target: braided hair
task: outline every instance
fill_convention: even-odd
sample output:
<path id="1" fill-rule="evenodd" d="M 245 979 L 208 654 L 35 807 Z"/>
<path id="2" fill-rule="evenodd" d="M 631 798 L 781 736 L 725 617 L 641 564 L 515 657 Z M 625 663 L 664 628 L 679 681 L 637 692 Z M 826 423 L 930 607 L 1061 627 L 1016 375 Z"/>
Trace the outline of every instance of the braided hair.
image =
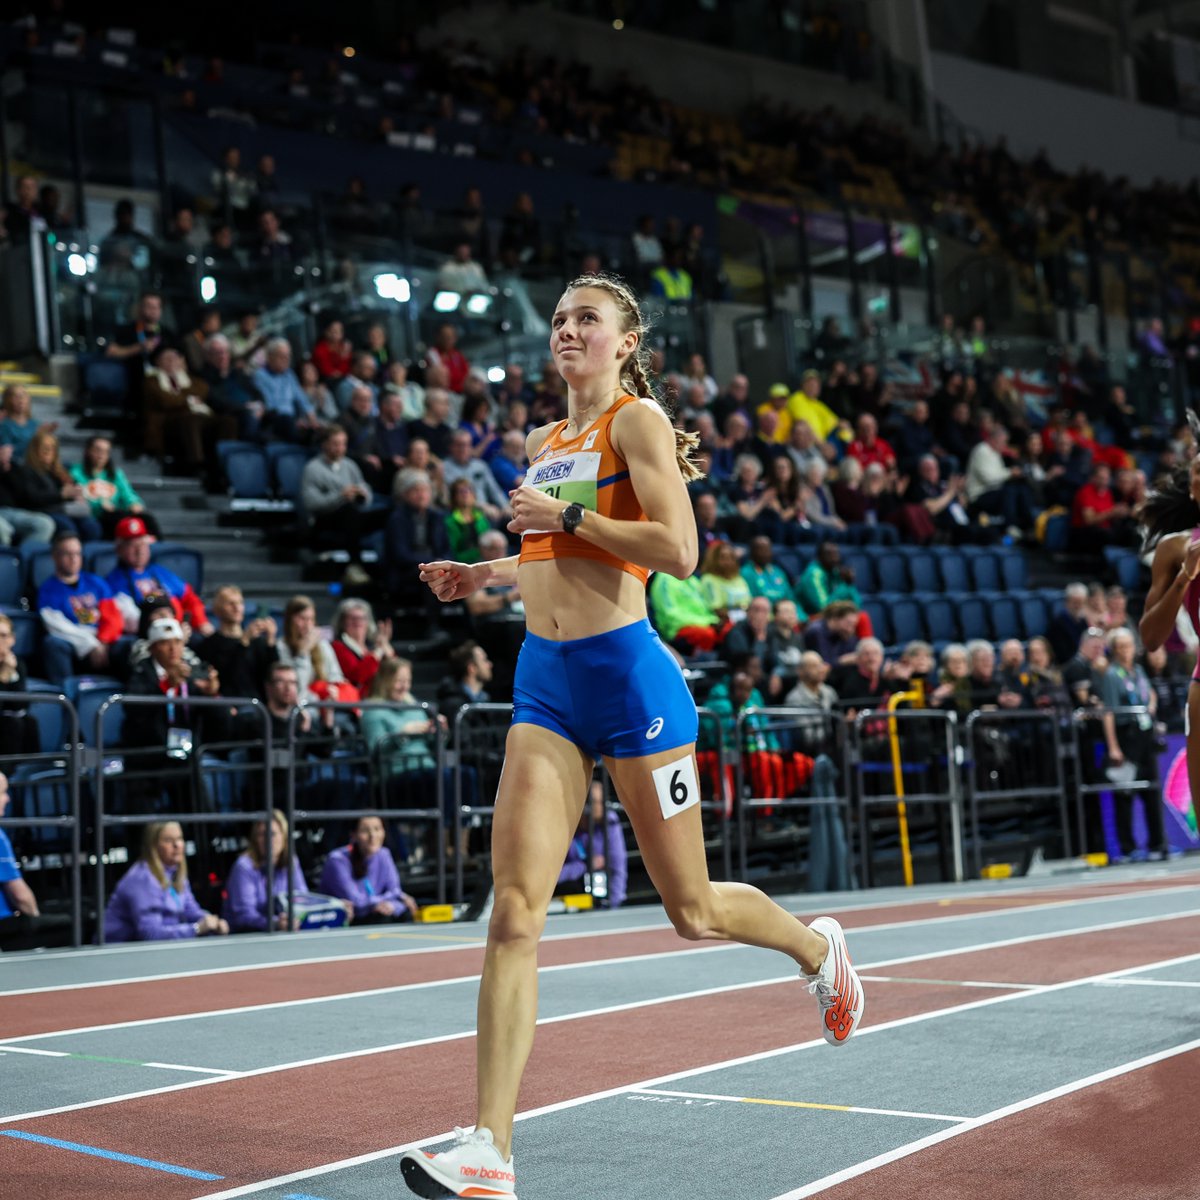
<path id="1" fill-rule="evenodd" d="M 642 314 L 636 294 L 626 281 L 614 274 L 603 272 L 579 275 L 567 285 L 566 291 L 588 288 L 606 291 L 612 298 L 617 309 L 622 333 L 635 332 L 638 336 L 638 344 L 622 365 L 620 383 L 630 395 L 654 400 L 671 419 L 674 414 L 655 393 L 649 379 L 650 367 L 650 351 L 646 341 L 650 326 Z M 701 441 L 698 434 L 685 432 L 675 428 L 676 463 L 684 480 L 688 482 L 702 478 L 703 473 L 691 456 Z"/>

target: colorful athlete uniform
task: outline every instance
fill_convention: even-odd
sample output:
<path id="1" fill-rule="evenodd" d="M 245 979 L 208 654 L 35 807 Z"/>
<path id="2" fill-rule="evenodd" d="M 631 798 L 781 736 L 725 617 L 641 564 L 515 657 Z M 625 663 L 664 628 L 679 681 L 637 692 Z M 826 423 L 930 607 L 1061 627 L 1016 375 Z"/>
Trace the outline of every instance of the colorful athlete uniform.
<path id="1" fill-rule="evenodd" d="M 1200 638 L 1200 577 L 1189 582 L 1184 595 L 1183 607 L 1198 638 Z M 1188 547 L 1200 541 L 1200 528 L 1196 528 L 1188 536 Z M 1200 657 L 1199 655 L 1191 677 L 1191 682 L 1200 682 Z"/>
<path id="2" fill-rule="evenodd" d="M 594 757 L 636 758 L 694 743 L 698 728 L 696 709 L 679 666 L 645 618 L 606 633 L 565 641 L 554 641 L 527 632 L 515 670 L 513 723 L 535 724 L 559 734 Z M 590 511 L 619 520 L 647 521 L 634 490 L 628 467 L 612 445 L 611 428 L 616 412 L 637 398 L 623 395 L 587 429 L 572 438 L 565 438 L 566 420 L 555 427 L 532 460 L 525 481 L 531 487 Z M 520 563 L 586 557 L 630 574 L 645 584 L 651 572 L 565 531 L 527 531 L 522 539 Z"/>

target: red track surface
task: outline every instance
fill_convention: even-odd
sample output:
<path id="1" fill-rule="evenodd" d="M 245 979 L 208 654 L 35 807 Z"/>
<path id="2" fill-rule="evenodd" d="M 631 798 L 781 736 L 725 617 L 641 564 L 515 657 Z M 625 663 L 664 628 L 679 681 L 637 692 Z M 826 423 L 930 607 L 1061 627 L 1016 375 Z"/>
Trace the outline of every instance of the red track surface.
<path id="1" fill-rule="evenodd" d="M 16 1126 L 36 1133 L 215 1172 L 227 1178 L 211 1186 L 97 1159 L 74 1160 L 69 1153 L 19 1141 L 4 1145 L 5 1177 L 16 1196 L 62 1200 L 123 1196 L 173 1200 L 238 1185 L 440 1133 L 468 1119 L 474 1076 L 474 1039 L 335 1062 L 39 1118 Z M 816 1034 L 815 1014 L 797 985 L 776 985 L 541 1027 L 519 1104 L 527 1109 L 809 1039 Z M 913 977 L 1047 982 L 1136 966 L 1193 950 L 1200 941 L 1200 916 L 1145 929 L 1119 930 L 948 957 L 905 966 Z M 918 994 L 904 986 L 876 984 L 869 990 L 871 1024 L 986 998 L 989 991 L 924 984 Z M 277 1000 L 273 984 L 284 972 L 257 972 L 255 1001 Z M 601 942 L 549 943 L 569 953 L 595 952 Z M 53 1017 L 58 1000 L 76 996 L 34 996 Z M 349 969 L 341 962 L 324 968 L 335 976 Z M 384 1041 L 403 1031 L 380 1031 Z M 420 1095 L 420 1107 L 403 1099 Z"/>
<path id="2" fill-rule="evenodd" d="M 1192 1113 L 1178 1110 L 1179 1097 L 1193 1094 L 1200 1071 L 1200 1051 L 1177 1056 L 1033 1108 L 959 1136 L 821 1193 L 830 1200 L 928 1200 L 932 1196 L 980 1196 L 983 1181 L 988 1200 L 1024 1200 L 1044 1196 L 1099 1197 L 1118 1195 L 1137 1200 L 1194 1200 L 1199 1191 Z"/>

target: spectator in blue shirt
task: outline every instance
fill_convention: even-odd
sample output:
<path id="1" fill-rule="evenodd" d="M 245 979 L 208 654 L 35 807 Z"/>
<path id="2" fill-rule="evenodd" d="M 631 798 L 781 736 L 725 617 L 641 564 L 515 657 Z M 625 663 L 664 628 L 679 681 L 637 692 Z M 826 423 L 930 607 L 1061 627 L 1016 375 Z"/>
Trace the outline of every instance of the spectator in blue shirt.
<path id="1" fill-rule="evenodd" d="M 266 345 L 266 364 L 254 373 L 253 381 L 263 399 L 265 410 L 262 423 L 270 436 L 286 441 L 301 442 L 321 426 L 308 397 L 291 367 L 292 354 L 290 345 L 285 338 L 273 338 Z"/>
<path id="2" fill-rule="evenodd" d="M 523 483 L 529 466 L 526 454 L 526 436 L 521 430 L 511 429 L 503 434 L 500 440 L 500 453 L 491 460 L 490 467 L 497 482 L 506 495 Z"/>
<path id="3" fill-rule="evenodd" d="M 24 880 L 11 843 L 5 830 L 0 827 L 0 951 L 11 951 L 66 944 L 70 939 L 70 920 L 67 916 L 41 914 L 36 896 Z M 0 772 L 0 818 L 4 817 L 9 801 L 9 786 L 7 776 Z"/>

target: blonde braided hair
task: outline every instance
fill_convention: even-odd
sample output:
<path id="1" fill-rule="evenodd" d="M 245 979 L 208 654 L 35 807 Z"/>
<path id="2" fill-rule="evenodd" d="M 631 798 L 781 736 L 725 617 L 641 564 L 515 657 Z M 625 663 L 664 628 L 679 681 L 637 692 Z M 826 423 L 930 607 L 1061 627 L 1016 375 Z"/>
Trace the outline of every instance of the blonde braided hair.
<path id="1" fill-rule="evenodd" d="M 620 383 L 630 395 L 653 400 L 671 420 L 674 414 L 655 393 L 650 382 L 650 351 L 646 343 L 650 328 L 641 311 L 638 299 L 632 288 L 621 277 L 608 273 L 589 273 L 578 276 L 567 285 L 566 291 L 590 288 L 606 291 L 613 299 L 617 309 L 623 333 L 634 332 L 638 337 L 637 345 L 621 367 Z M 703 473 L 691 456 L 700 443 L 699 434 L 686 432 L 674 428 L 677 466 L 684 480 L 689 482 L 702 478 Z"/>

